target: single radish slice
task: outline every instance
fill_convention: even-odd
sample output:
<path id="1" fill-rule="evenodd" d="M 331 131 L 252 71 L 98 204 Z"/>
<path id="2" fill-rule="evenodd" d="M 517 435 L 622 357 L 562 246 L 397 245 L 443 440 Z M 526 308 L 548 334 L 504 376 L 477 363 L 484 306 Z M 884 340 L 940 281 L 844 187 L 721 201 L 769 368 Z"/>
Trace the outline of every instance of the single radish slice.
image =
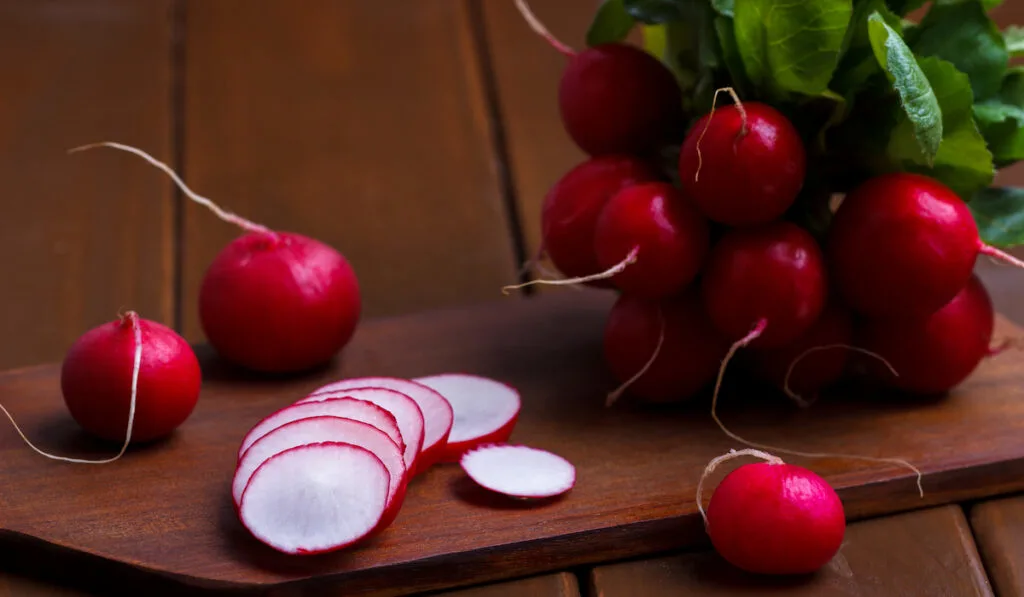
<path id="1" fill-rule="evenodd" d="M 424 423 L 424 437 L 419 459 L 413 471 L 413 475 L 426 469 L 438 460 L 449 437 L 453 422 L 453 407 L 442 395 L 431 388 L 412 380 L 389 377 L 363 377 L 341 380 L 324 386 L 314 391 L 313 395 L 328 392 L 334 392 L 361 387 L 387 388 L 406 395 L 417 403 L 420 408 Z"/>
<path id="2" fill-rule="evenodd" d="M 292 421 L 272 430 L 253 443 L 237 464 L 232 486 L 232 492 L 236 505 L 240 504 L 244 490 L 256 469 L 265 461 L 277 453 L 303 445 L 334 441 L 344 442 L 368 449 L 383 462 L 389 473 L 388 508 L 392 508 L 392 502 L 405 482 L 405 467 L 401 449 L 382 431 L 364 422 L 333 416 L 317 416 Z"/>
<path id="3" fill-rule="evenodd" d="M 245 435 L 239 449 L 239 461 L 253 443 L 274 429 L 296 420 L 310 417 L 327 415 L 349 418 L 369 424 L 379 429 L 404 449 L 404 441 L 395 417 L 385 409 L 371 402 L 352 398 L 334 398 L 329 400 L 319 401 L 313 404 L 291 405 L 276 411 L 259 422 Z"/>
<path id="4" fill-rule="evenodd" d="M 516 424 L 521 406 L 520 394 L 509 385 L 489 378 L 469 374 L 449 373 L 417 378 L 413 380 L 434 389 L 447 399 L 454 411 L 454 422 L 446 444 L 441 454 L 441 461 L 456 462 L 468 450 L 481 445 L 504 442 L 508 440 Z"/>
<path id="5" fill-rule="evenodd" d="M 386 468 L 382 461 L 367 449 L 342 442 L 326 442 L 295 447 L 279 453 L 266 460 L 254 473 L 242 497 L 239 513 L 240 521 L 254 537 L 278 551 L 290 554 L 314 554 L 332 551 L 351 545 L 366 537 L 375 529 L 385 513 L 390 479 Z"/>
<path id="6" fill-rule="evenodd" d="M 386 388 L 376 387 L 355 387 L 334 391 L 318 391 L 295 403 L 302 404 L 340 398 L 352 398 L 373 403 L 392 414 L 405 444 L 403 448 L 406 468 L 411 471 L 421 453 L 424 440 L 424 417 L 417 402 L 402 392 Z"/>
<path id="7" fill-rule="evenodd" d="M 565 459 L 550 452 L 522 445 L 496 444 L 478 447 L 465 453 L 460 462 L 461 466 L 470 478 L 486 489 L 514 497 L 525 498 L 539 498 L 552 497 L 567 492 L 574 486 L 576 476 L 575 467 Z"/>

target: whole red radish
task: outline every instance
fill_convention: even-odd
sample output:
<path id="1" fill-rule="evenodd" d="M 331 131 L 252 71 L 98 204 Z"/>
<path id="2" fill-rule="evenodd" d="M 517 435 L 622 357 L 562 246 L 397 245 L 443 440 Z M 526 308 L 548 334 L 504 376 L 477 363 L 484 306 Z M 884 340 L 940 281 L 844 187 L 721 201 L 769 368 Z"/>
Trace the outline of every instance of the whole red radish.
<path id="1" fill-rule="evenodd" d="M 823 257 L 816 241 L 807 231 L 790 222 L 778 221 L 763 226 L 733 229 L 726 232 L 713 248 L 706 263 L 701 285 L 704 306 L 713 324 L 733 341 L 757 333 L 750 345 L 764 348 L 784 346 L 803 334 L 818 318 L 824 308 L 827 296 L 827 277 Z"/>
<path id="2" fill-rule="evenodd" d="M 300 234 L 274 231 L 228 212 L 191 190 L 170 167 L 137 148 L 117 143 L 104 142 L 75 148 L 72 152 L 99 147 L 110 147 L 137 155 L 168 175 L 188 198 L 210 209 L 218 218 L 238 226 L 247 232 L 224 247 L 205 272 L 200 288 L 199 305 L 200 322 L 209 343 L 226 360 L 255 371 L 282 373 L 302 371 L 325 364 L 351 340 L 361 315 L 361 297 L 356 275 L 345 257 L 328 245 Z"/>
<path id="3" fill-rule="evenodd" d="M 736 227 L 766 224 L 780 217 L 794 202 L 803 186 L 806 172 L 806 151 L 799 133 L 786 116 L 771 106 L 758 102 L 748 102 L 742 105 L 736 104 L 714 110 L 697 121 L 688 132 L 681 147 L 679 166 L 682 188 L 704 214 L 714 221 Z"/>
<path id="4" fill-rule="evenodd" d="M 780 575 L 807 574 L 818 570 L 833 558 L 840 548 L 845 534 L 846 522 L 842 503 L 835 491 L 823 478 L 806 468 L 784 463 L 776 457 L 769 462 L 746 464 L 730 472 L 715 489 L 708 506 L 705 519 L 707 532 L 716 551 L 727 561 L 738 568 L 751 573 Z"/>
<path id="5" fill-rule="evenodd" d="M 612 283 L 620 289 L 634 295 L 657 299 L 677 294 L 693 282 L 700 270 L 710 247 L 710 234 L 707 220 L 678 189 L 666 182 L 648 182 L 626 187 L 613 196 L 604 207 L 595 227 L 594 249 L 599 269 L 608 269 L 623 261 L 631 252 L 636 251 L 635 261 L 611 279 Z"/>
<path id="6" fill-rule="evenodd" d="M 624 188 L 639 183 L 659 180 L 659 174 L 652 165 L 638 158 L 624 155 L 594 157 L 578 164 L 561 177 L 545 196 L 541 214 L 542 243 L 545 251 L 557 269 L 568 278 L 592 275 L 601 271 L 594 248 L 595 230 L 601 211 L 611 197 Z M 588 283 L 598 287 L 610 287 L 611 283 L 605 280 Z"/>
<path id="7" fill-rule="evenodd" d="M 613 376 L 621 383 L 629 384 L 625 391 L 639 399 L 650 402 L 673 402 L 687 400 L 708 385 L 714 378 L 720 362 L 729 346 L 728 340 L 711 325 L 696 294 L 691 292 L 669 300 L 655 301 L 640 298 L 627 293 L 620 295 L 609 314 L 605 325 L 603 341 L 604 359 Z M 657 357 L 651 360 L 657 349 Z M 658 349 L 659 337 L 662 345 Z"/>
<path id="8" fill-rule="evenodd" d="M 75 421 L 88 433 L 105 440 L 124 442 L 127 433 L 132 393 L 132 383 L 136 350 L 136 325 L 139 331 L 142 349 L 139 363 L 134 416 L 131 435 L 131 441 L 146 442 L 167 436 L 178 427 L 191 415 L 198 400 L 201 384 L 201 369 L 191 346 L 173 330 L 159 323 L 140 318 L 132 311 L 117 320 L 102 324 L 87 331 L 72 344 L 62 364 L 60 383 L 65 403 Z"/>
<path id="9" fill-rule="evenodd" d="M 871 376 L 892 387 L 917 394 L 941 394 L 961 384 L 977 367 L 988 352 L 994 329 L 994 307 L 990 296 L 979 278 L 972 274 L 966 286 L 947 304 L 927 318 L 883 319 L 869 319 L 859 326 L 856 333 L 857 345 L 881 356 L 889 362 L 897 375 L 891 373 L 875 364 L 864 362 Z"/>
<path id="10" fill-rule="evenodd" d="M 963 200 L 950 189 L 935 179 L 912 173 L 893 173 L 878 176 L 868 180 L 846 195 L 836 212 L 829 229 L 825 248 L 835 285 L 849 306 L 862 314 L 876 318 L 924 317 L 942 307 L 963 289 L 972 273 L 979 253 L 989 254 L 1021 266 L 1020 262 L 981 242 L 973 217 Z"/>

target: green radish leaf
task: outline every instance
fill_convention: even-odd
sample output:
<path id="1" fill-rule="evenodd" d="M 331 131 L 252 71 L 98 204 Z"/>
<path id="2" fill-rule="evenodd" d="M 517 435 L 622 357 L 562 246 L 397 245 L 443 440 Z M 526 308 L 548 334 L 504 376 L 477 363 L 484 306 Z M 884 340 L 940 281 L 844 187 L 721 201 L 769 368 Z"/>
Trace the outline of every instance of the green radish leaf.
<path id="1" fill-rule="evenodd" d="M 1024 159 L 1024 68 L 1020 67 L 1009 70 L 1003 80 L 1001 89 L 997 97 L 974 105 L 974 116 L 981 132 L 994 156 L 997 165 L 1002 166 Z"/>
<path id="2" fill-rule="evenodd" d="M 914 139 L 926 163 L 932 165 L 943 138 L 943 117 L 942 110 L 927 76 L 922 70 L 913 54 L 900 37 L 885 21 L 879 13 L 875 12 L 869 18 L 869 36 L 876 59 L 888 75 L 892 84 L 900 98 L 903 111 L 907 117 L 905 121 L 911 126 Z"/>
<path id="3" fill-rule="evenodd" d="M 989 187 L 977 192 L 968 205 L 976 222 L 981 240 L 987 244 L 1004 249 L 1008 249 L 1024 244 L 1024 188 L 1014 187 Z"/>
<path id="4" fill-rule="evenodd" d="M 720 15 L 728 17 L 734 17 L 734 6 L 735 0 L 711 0 L 711 4 L 715 11 Z"/>
<path id="5" fill-rule="evenodd" d="M 983 5 L 986 10 L 991 10 L 997 7 L 1003 3 L 1003 0 L 983 0 Z"/>
<path id="6" fill-rule="evenodd" d="M 736 41 L 748 76 L 756 87 L 776 96 L 789 92 L 815 96 L 827 90 L 838 61 L 840 52 L 853 9 L 852 0 L 740 0 L 734 7 L 734 29 Z"/>
<path id="7" fill-rule="evenodd" d="M 906 43 L 917 56 L 936 56 L 952 63 L 960 71 L 968 75 L 975 96 L 978 100 L 989 98 L 998 92 L 1002 77 L 1008 67 L 1009 55 L 1002 34 L 987 14 L 980 0 L 961 0 L 954 3 L 934 3 L 915 30 L 905 34 Z"/>
<path id="8" fill-rule="evenodd" d="M 714 26 L 718 41 L 721 57 L 733 87 L 741 98 L 749 97 L 750 91 L 750 81 L 747 77 L 735 36 L 733 22 L 731 18 L 719 16 L 714 20 Z"/>
<path id="9" fill-rule="evenodd" d="M 869 34 L 869 17 L 874 13 L 878 13 L 889 26 L 900 35 L 904 29 L 902 19 L 887 8 L 884 0 L 862 0 L 855 5 L 843 46 L 843 53 L 830 87 L 837 92 L 847 97 L 854 95 L 873 77 L 882 73 L 879 63 L 876 59 Z"/>
<path id="10" fill-rule="evenodd" d="M 1003 36 L 1009 56 L 1015 58 L 1024 56 L 1024 27 L 1012 25 L 1003 30 Z"/>
<path id="11" fill-rule="evenodd" d="M 902 17 L 924 5 L 929 0 L 886 0 L 889 9 L 894 13 Z"/>
<path id="12" fill-rule="evenodd" d="M 596 12 L 586 34 L 586 44 L 591 47 L 605 43 L 619 42 L 626 38 L 636 23 L 634 19 L 626 10 L 623 0 L 604 0 Z"/>
<path id="13" fill-rule="evenodd" d="M 624 8 L 629 15 L 637 21 L 647 24 L 657 24 L 682 20 L 685 15 L 685 6 L 690 0 L 622 0 Z"/>

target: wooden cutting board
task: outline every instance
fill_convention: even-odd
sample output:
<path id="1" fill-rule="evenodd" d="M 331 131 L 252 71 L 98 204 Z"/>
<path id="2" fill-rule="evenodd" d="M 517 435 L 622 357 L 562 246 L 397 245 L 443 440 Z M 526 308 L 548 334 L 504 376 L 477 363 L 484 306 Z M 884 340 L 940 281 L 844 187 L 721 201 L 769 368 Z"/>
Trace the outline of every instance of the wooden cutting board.
<path id="1" fill-rule="evenodd" d="M 613 383 L 602 367 L 600 345 L 603 322 L 613 297 L 606 293 L 565 291 L 548 296 L 365 323 L 342 359 L 334 367 L 297 378 L 258 378 L 232 370 L 203 350 L 204 390 L 194 414 L 169 440 L 131 451 L 116 464 L 80 465 L 51 461 L 27 449 L 7 423 L 0 432 L 0 547 L 27 560 L 44 558 L 48 567 L 105 565 L 128 576 L 214 589 L 284 590 L 289 596 L 333 584 L 347 595 L 394 595 L 555 570 L 701 544 L 706 540 L 695 506 L 695 485 L 706 462 L 731 448 L 741 448 L 712 425 L 706 401 L 675 408 L 642 408 L 623 403 L 607 410 L 602 400 Z M 312 557 L 282 555 L 253 540 L 237 520 L 229 494 L 238 443 L 254 422 L 326 381 L 346 376 L 383 375 L 410 377 L 447 371 L 463 371 L 495 377 L 518 387 L 525 403 L 512 440 L 555 451 L 576 463 L 579 482 L 564 498 L 538 504 L 501 499 L 475 487 L 456 465 L 440 465 L 413 481 L 402 512 L 392 527 L 372 542 L 338 553 Z M 808 409 L 797 409 L 774 393 L 739 383 L 721 398 L 720 412 L 727 425 L 749 439 L 804 450 L 905 457 L 924 470 L 925 498 L 918 497 L 912 472 L 897 466 L 848 460 L 786 460 L 812 466 L 838 487 L 851 519 L 1024 489 L 1024 360 L 1012 351 L 985 362 L 967 384 L 944 399 L 913 402 L 880 395 L 829 396 Z M 112 454 L 117 446 L 100 449 L 80 432 L 65 410 L 59 392 L 59 365 L 14 371 L 0 376 L 0 396 L 33 440 L 50 451 L 71 454 Z M 996 335 L 1016 334 L 1018 330 L 1001 318 Z"/>

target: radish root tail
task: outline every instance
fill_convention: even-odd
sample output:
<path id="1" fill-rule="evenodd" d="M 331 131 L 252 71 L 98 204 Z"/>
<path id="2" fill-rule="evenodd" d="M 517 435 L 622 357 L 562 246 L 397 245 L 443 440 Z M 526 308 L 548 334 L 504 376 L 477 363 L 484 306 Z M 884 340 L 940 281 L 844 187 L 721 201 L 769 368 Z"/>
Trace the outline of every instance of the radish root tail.
<path id="1" fill-rule="evenodd" d="M 221 208 L 211 200 L 196 193 L 186 185 L 172 168 L 166 164 L 156 159 L 149 154 L 135 147 L 113 142 L 101 142 L 79 146 L 68 150 L 69 154 L 100 147 L 109 147 L 134 154 L 142 158 L 169 176 L 182 193 L 195 202 L 211 210 L 217 217 L 226 222 L 236 225 L 249 232 L 266 234 L 276 238 L 276 234 L 264 226 L 253 222 Z"/>
<path id="2" fill-rule="evenodd" d="M 125 440 L 119 452 L 113 457 L 97 460 L 80 459 L 51 454 L 39 448 L 32 443 L 18 425 L 10 412 L 0 403 L 0 408 L 10 421 L 20 437 L 32 450 L 45 457 L 55 460 L 73 463 L 90 464 L 104 464 L 113 462 L 121 458 L 125 453 L 130 443 L 136 410 L 138 379 L 141 365 L 142 347 L 142 335 L 138 315 L 133 311 L 129 311 L 121 317 L 130 321 L 133 329 L 134 345 L 134 353 L 128 421 Z"/>
<path id="3" fill-rule="evenodd" d="M 894 376 L 900 376 L 894 368 L 885 358 L 878 354 L 863 348 L 841 343 L 834 344 L 811 347 L 795 358 L 790 364 L 785 375 L 782 389 L 789 398 L 801 407 L 809 407 L 813 402 L 813 400 L 808 400 L 801 396 L 791 389 L 789 385 L 792 374 L 799 361 L 813 352 L 826 350 L 843 348 L 870 356 L 875 358 L 882 362 Z"/>
<path id="4" fill-rule="evenodd" d="M 662 310 L 658 309 L 659 332 L 656 344 L 653 353 L 640 370 L 631 377 L 625 382 L 607 395 L 605 405 L 607 407 L 614 405 L 627 389 L 647 372 L 656 360 L 662 348 L 664 342 L 666 329 L 665 319 Z"/>
<path id="5" fill-rule="evenodd" d="M 1019 268 L 1024 268 L 1024 261 L 992 246 L 985 244 L 981 244 L 979 248 L 979 253 L 986 255 Z"/>
<path id="6" fill-rule="evenodd" d="M 534 14 L 525 0 L 515 0 L 516 7 L 532 30 L 543 38 L 554 48 L 565 56 L 571 58 L 576 57 L 576 51 L 555 37 Z"/>
<path id="7" fill-rule="evenodd" d="M 988 348 L 986 352 L 986 358 L 990 358 L 998 356 L 1004 352 L 1011 349 L 1018 350 L 1024 345 L 1024 339 L 1011 337 L 1004 339 L 1000 342 Z"/>
<path id="8" fill-rule="evenodd" d="M 741 117 L 741 129 L 737 138 L 741 138 L 748 133 L 748 117 L 742 102 L 735 91 L 732 87 L 723 87 L 716 90 L 713 96 L 712 104 L 710 110 L 705 126 L 700 135 L 695 146 L 698 159 L 698 165 L 694 175 L 694 182 L 699 181 L 699 176 L 702 166 L 702 154 L 700 148 L 701 143 L 710 125 L 710 123 L 716 109 L 716 105 L 719 94 L 724 91 L 729 93 L 738 109 Z"/>
<path id="9" fill-rule="evenodd" d="M 519 289 L 536 284 L 557 285 L 565 285 L 569 286 L 611 278 L 625 270 L 625 268 L 636 262 L 639 252 L 639 247 L 634 247 L 624 259 L 610 268 L 602 272 L 596 274 L 574 278 L 542 279 L 533 280 L 517 285 L 505 286 L 501 289 L 503 294 L 508 295 L 510 290 Z"/>
<path id="10" fill-rule="evenodd" d="M 707 528 L 708 520 L 705 509 L 703 505 L 703 493 L 704 485 L 707 479 L 719 465 L 739 457 L 748 456 L 759 458 L 771 464 L 784 464 L 783 460 L 778 457 L 758 449 L 746 449 L 738 450 L 732 449 L 727 453 L 716 457 L 709 462 L 704 469 L 698 482 L 696 493 L 696 501 L 698 510 L 704 522 L 705 528 Z"/>
<path id="11" fill-rule="evenodd" d="M 827 458 L 849 459 L 880 463 L 895 464 L 906 468 L 915 473 L 918 492 L 921 498 L 924 498 L 923 481 L 923 475 L 921 471 L 907 460 L 896 458 L 889 458 L 822 452 L 803 452 L 755 442 L 747 440 L 728 429 L 717 415 L 717 403 L 721 385 L 727 364 L 738 349 L 746 346 L 762 334 L 767 324 L 766 320 L 761 319 L 747 335 L 732 345 L 724 360 L 714 387 L 711 408 L 711 417 L 723 433 L 732 439 L 750 447 L 766 451 L 783 453 L 795 456 L 814 459 Z"/>

